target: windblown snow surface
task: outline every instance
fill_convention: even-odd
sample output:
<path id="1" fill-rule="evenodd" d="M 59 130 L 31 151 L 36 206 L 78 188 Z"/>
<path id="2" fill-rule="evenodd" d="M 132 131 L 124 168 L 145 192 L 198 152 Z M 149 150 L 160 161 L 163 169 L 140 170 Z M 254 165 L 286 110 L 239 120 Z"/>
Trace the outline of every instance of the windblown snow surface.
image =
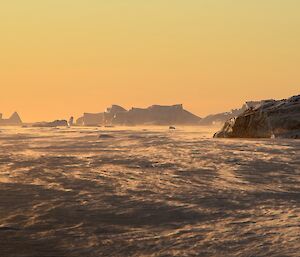
<path id="1" fill-rule="evenodd" d="M 211 139 L 214 130 L 199 128 L 180 128 L 172 132 L 165 128 L 78 128 L 62 129 L 12 128 L 0 128 L 0 257 L 41 257 L 140 256 L 279 256 L 300 256 L 300 140 L 259 140 Z"/>

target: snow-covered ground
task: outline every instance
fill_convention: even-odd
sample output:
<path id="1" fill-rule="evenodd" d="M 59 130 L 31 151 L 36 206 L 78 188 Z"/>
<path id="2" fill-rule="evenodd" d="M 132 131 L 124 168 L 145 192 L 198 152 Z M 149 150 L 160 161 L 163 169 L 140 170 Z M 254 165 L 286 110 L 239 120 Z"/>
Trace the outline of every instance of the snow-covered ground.
<path id="1" fill-rule="evenodd" d="M 39 129 L 2 127 L 0 131 L 0 257 L 46 257 L 134 256 L 299 256 L 300 250 L 300 140 L 266 140 L 212 139 L 212 135 L 219 128 L 184 127 L 171 132 L 166 127 L 101 128 Z"/>

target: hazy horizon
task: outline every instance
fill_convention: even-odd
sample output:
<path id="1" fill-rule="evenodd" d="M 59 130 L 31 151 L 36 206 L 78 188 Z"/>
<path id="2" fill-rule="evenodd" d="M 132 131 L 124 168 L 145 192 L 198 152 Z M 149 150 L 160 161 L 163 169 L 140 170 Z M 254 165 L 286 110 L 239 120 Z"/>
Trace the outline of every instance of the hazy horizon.
<path id="1" fill-rule="evenodd" d="M 84 110 L 75 115 L 71 113 L 64 116 L 60 115 L 54 116 L 52 113 L 51 116 L 53 116 L 52 120 L 61 119 L 69 119 L 69 118 L 74 116 L 75 120 L 83 116 L 84 113 L 98 113 L 106 111 L 107 108 L 112 106 L 112 105 L 116 104 L 121 106 L 127 110 L 129 110 L 134 107 L 141 108 L 146 108 L 156 104 L 159 105 L 169 105 L 182 104 L 180 103 L 176 103 L 164 104 L 156 103 L 150 104 L 146 106 L 139 106 L 133 105 L 129 107 L 116 103 L 112 103 L 105 107 L 100 110 Z M 14 112 L 16 112 L 20 115 L 22 120 L 26 123 L 43 121 L 49 121 L 51 120 L 45 118 L 45 117 L 49 117 L 49 114 L 45 115 L 44 118 L 42 117 L 38 120 L 30 120 L 24 119 L 24 117 L 26 118 L 22 111 L 15 110 L 7 113 L 3 113 L 0 109 L 0 113 L 2 114 L 2 118 L 6 119 L 10 117 Z M 183 108 L 202 118 L 204 118 L 209 115 L 213 114 L 217 114 L 217 112 L 208 113 L 201 115 L 192 111 L 192 110 L 187 108 L 183 103 Z M 226 110 L 220 110 L 219 113 L 224 112 L 225 112 L 236 109 L 241 108 L 246 101 L 244 101 L 238 106 L 230 108 Z M 264 99 L 249 99 L 249 101 L 253 100 L 254 101 L 259 100 L 263 100 L 272 99 L 270 98 L 266 98 Z M 277 99 L 274 100 L 280 100 L 281 98 Z M 291 97 L 289 96 L 290 97 L 285 97 L 287 98 Z M 62 112 L 64 112 L 63 109 Z"/>
<path id="2" fill-rule="evenodd" d="M 0 28 L 1 38 L 0 49 L 1 59 L 0 66 L 1 112 L 7 117 L 17 110 L 24 121 L 30 122 L 44 120 L 65 119 L 71 116 L 79 117 L 83 112 L 100 112 L 112 104 L 118 104 L 126 108 L 135 107 L 146 107 L 153 104 L 173 104 L 182 103 L 186 109 L 202 117 L 208 114 L 221 112 L 240 107 L 246 100 L 280 99 L 299 94 L 300 68 L 300 18 L 299 14 L 300 2 L 292 0 L 283 1 L 193 1 L 146 1 L 97 1 L 93 0 L 88 2 L 65 0 L 55 1 L 18 0 L 0 2 Z"/>

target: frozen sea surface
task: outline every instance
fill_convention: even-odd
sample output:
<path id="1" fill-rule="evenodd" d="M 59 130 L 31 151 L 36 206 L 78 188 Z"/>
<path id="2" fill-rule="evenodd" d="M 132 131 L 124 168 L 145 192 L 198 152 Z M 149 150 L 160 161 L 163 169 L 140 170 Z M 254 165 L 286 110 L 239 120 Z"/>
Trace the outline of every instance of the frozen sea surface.
<path id="1" fill-rule="evenodd" d="M 78 128 L 62 129 L 12 128 L 0 128 L 0 257 L 66 257 L 131 256 L 232 256 L 281 256 L 300 256 L 300 140 L 227 140 L 209 138 L 216 129 L 200 128 L 181 128 L 171 132 L 166 128 Z"/>

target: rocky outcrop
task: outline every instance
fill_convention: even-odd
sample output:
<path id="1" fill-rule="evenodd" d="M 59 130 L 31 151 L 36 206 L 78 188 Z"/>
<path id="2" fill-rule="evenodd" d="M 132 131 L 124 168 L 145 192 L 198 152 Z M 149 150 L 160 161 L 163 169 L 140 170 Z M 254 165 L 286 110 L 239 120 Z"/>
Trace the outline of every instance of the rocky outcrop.
<path id="1" fill-rule="evenodd" d="M 14 112 L 11 116 L 11 117 L 7 119 L 3 119 L 2 116 L 2 114 L 0 114 L 0 125 L 11 125 L 13 126 L 18 125 L 22 125 L 22 121 L 18 113 L 16 112 Z"/>
<path id="2" fill-rule="evenodd" d="M 300 138 L 300 95 L 282 100 L 270 100 L 262 101 L 261 103 L 250 108 L 237 117 L 229 120 L 225 123 L 221 131 L 217 132 L 213 137 L 220 138 Z"/>
<path id="3" fill-rule="evenodd" d="M 66 127 L 68 126 L 68 122 L 65 120 L 56 120 L 52 122 L 42 122 L 33 124 L 33 127 Z"/>

